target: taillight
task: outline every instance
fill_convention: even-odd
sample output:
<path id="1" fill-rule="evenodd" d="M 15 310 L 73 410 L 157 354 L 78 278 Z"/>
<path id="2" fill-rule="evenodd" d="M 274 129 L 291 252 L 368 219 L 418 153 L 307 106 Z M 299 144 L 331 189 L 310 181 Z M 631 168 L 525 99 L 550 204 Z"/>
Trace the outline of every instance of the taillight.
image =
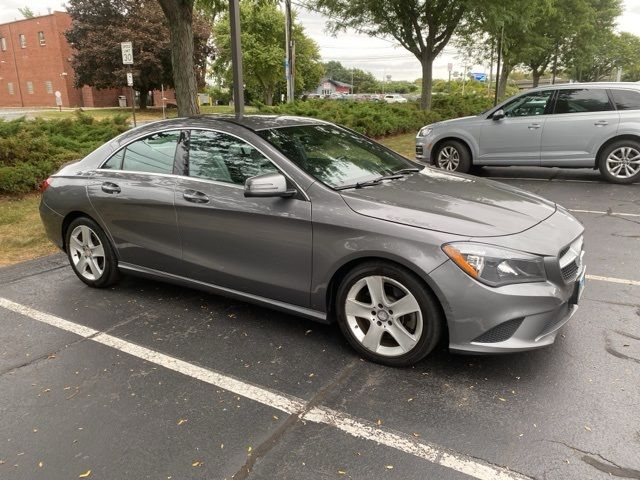
<path id="1" fill-rule="evenodd" d="M 46 189 L 50 186 L 52 182 L 52 178 L 50 177 L 49 177 L 41 183 L 40 188 L 40 192 L 43 193 L 44 193 Z"/>

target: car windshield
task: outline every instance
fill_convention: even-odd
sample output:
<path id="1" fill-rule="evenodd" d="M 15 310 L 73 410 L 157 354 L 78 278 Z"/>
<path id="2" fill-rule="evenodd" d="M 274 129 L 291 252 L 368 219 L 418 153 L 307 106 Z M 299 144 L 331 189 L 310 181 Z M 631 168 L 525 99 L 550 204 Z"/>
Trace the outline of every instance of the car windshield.
<path id="1" fill-rule="evenodd" d="M 270 129 L 256 132 L 268 141 L 303 170 L 325 184 L 333 188 L 338 188 L 378 179 L 381 177 L 391 175 L 401 170 L 414 168 L 417 166 L 398 154 L 392 152 L 363 136 L 327 123 L 327 125 L 305 125 Z"/>

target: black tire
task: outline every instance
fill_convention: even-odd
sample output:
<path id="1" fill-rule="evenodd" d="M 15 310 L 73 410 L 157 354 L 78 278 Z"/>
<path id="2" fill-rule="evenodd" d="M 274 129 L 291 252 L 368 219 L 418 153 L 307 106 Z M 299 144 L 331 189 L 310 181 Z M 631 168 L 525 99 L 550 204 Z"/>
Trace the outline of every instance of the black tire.
<path id="1" fill-rule="evenodd" d="M 108 238 L 100 226 L 94 221 L 87 217 L 79 217 L 72 221 L 67 228 L 65 235 L 65 240 L 66 250 L 69 262 L 73 270 L 81 281 L 90 286 L 96 288 L 105 288 L 117 282 L 120 278 L 120 273 L 117 267 L 117 259 L 110 242 Z M 97 262 L 94 264 L 102 267 L 100 276 L 94 274 L 94 278 L 90 278 L 79 270 L 76 259 L 78 258 L 72 247 L 72 233 L 79 227 L 84 227 L 90 228 L 90 235 L 92 239 L 92 243 L 96 243 L 93 234 L 98 239 L 103 249 L 104 255 L 102 259 L 98 257 L 92 257 Z M 94 270 L 90 269 L 89 275 Z"/>
<path id="2" fill-rule="evenodd" d="M 635 174 L 628 177 L 620 177 L 609 171 L 607 159 L 614 152 L 619 149 L 626 148 L 631 148 L 640 154 L 640 142 L 628 139 L 624 139 L 612 143 L 602 150 L 598 159 L 598 167 L 602 176 L 608 181 L 612 183 L 623 184 L 629 184 L 640 181 L 640 167 Z"/>
<path id="3" fill-rule="evenodd" d="M 438 146 L 438 148 L 434 156 L 434 165 L 439 168 L 460 173 L 467 173 L 471 170 L 472 164 L 472 160 L 470 152 L 462 142 L 455 140 L 447 140 Z M 446 158 L 440 158 L 446 151 L 453 151 L 458 164 L 453 168 L 451 167 L 447 168 L 447 163 Z"/>
<path id="4" fill-rule="evenodd" d="M 439 303 L 435 296 L 416 275 L 402 267 L 382 261 L 374 261 L 361 264 L 348 273 L 342 281 L 337 292 L 335 309 L 339 326 L 343 334 L 354 349 L 365 358 L 374 362 L 394 367 L 405 367 L 413 365 L 428 355 L 438 343 L 440 339 L 444 320 Z M 415 297 L 422 315 L 422 332 L 414 347 L 404 354 L 393 356 L 381 355 L 368 349 L 357 339 L 350 326 L 346 313 L 346 302 L 350 289 L 361 280 L 371 276 L 382 276 L 399 282 Z M 366 321 L 372 322 L 373 317 Z M 364 322 L 364 317 L 359 319 Z M 379 326 L 381 322 L 376 322 Z"/>

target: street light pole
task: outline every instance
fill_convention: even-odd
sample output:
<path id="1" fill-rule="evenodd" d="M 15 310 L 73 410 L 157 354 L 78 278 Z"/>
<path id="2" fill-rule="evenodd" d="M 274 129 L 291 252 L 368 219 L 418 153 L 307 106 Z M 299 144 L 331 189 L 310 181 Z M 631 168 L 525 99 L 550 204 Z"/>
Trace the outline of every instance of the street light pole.
<path id="1" fill-rule="evenodd" d="M 233 84 L 233 89 L 234 107 L 236 118 L 241 118 L 244 114 L 244 99 L 242 54 L 240 32 L 240 21 L 239 0 L 230 0 L 229 5 L 230 16 L 231 38 L 232 64 Z"/>
<path id="2" fill-rule="evenodd" d="M 286 43 L 285 52 L 285 70 L 287 93 L 287 103 L 292 103 L 294 100 L 294 89 L 292 75 L 293 62 L 292 61 L 292 35 L 291 0 L 285 0 L 285 39 Z"/>

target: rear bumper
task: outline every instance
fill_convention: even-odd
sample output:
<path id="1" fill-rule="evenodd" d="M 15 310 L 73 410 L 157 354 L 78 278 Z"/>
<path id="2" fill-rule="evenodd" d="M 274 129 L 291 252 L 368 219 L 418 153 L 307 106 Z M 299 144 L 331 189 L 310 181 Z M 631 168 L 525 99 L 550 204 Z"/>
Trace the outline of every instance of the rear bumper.
<path id="1" fill-rule="evenodd" d="M 571 303 L 575 288 L 575 283 L 560 285 L 549 282 L 509 285 L 497 288 L 488 287 L 474 280 L 462 272 L 453 262 L 448 261 L 430 274 L 446 299 L 445 309 L 449 330 L 449 347 L 451 351 L 467 353 L 502 353 L 526 351 L 543 347 L 554 343 L 558 332 L 576 312 L 578 306 Z"/>
<path id="2" fill-rule="evenodd" d="M 39 208 L 40 217 L 44 226 L 47 236 L 58 248 L 63 249 L 64 247 L 64 241 L 62 234 L 63 216 L 59 214 L 46 205 L 45 200 L 41 200 Z"/>

